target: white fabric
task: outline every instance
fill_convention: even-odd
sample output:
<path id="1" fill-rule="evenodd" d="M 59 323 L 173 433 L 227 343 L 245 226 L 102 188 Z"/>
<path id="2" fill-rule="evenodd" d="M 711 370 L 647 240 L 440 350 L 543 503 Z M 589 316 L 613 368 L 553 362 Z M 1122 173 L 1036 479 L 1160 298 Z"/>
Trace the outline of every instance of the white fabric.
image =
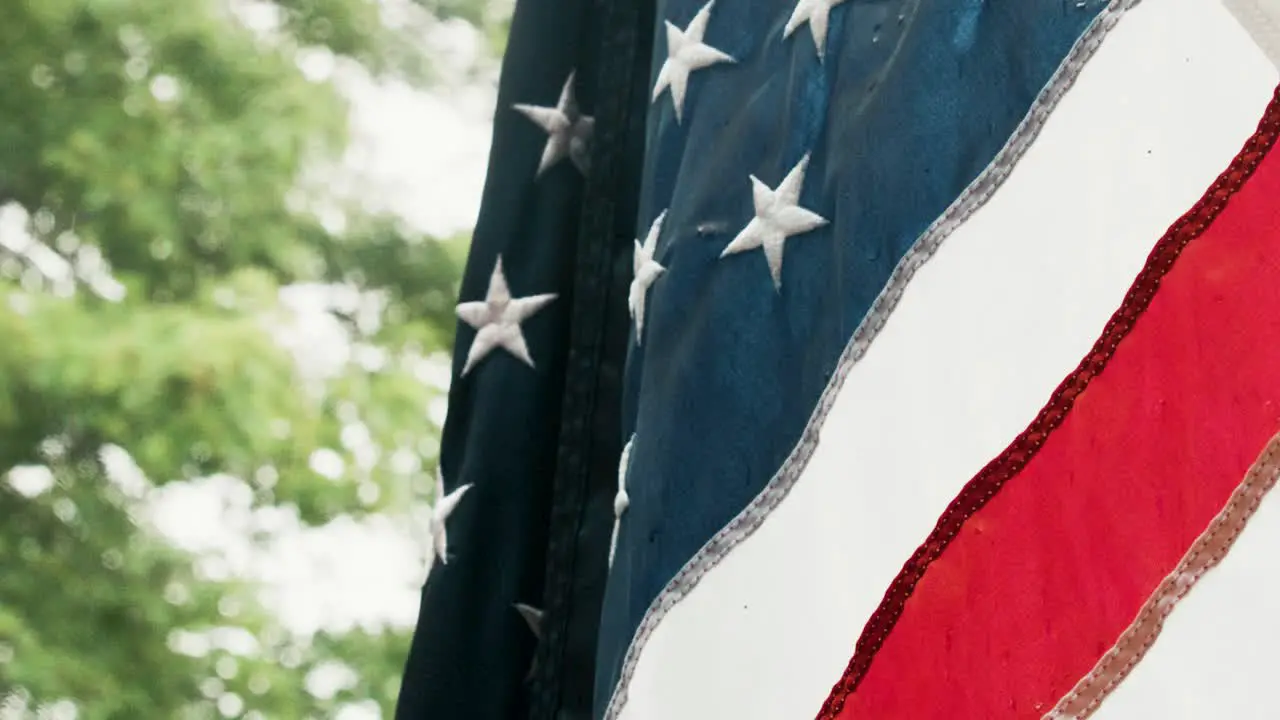
<path id="1" fill-rule="evenodd" d="M 916 275 L 884 330 L 849 375 L 823 428 L 822 441 L 793 491 L 760 529 L 735 549 L 658 625 L 640 655 L 620 717 L 629 720 L 812 718 L 849 660 L 859 633 L 889 584 L 961 487 L 1028 424 L 1056 386 L 1086 354 L 1164 230 L 1194 203 L 1252 134 L 1277 82 L 1277 70 L 1218 0 L 1146 0 L 1124 17 L 1090 62 L 1009 179 Z M 1233 717 L 1216 711 L 1196 717 Z"/>
<path id="2" fill-rule="evenodd" d="M 656 102 L 664 90 L 670 90 L 676 121 L 681 121 L 690 73 L 716 64 L 735 61 L 729 55 L 704 43 L 703 39 L 715 1 L 709 0 L 695 15 L 686 28 L 682 30 L 666 20 L 667 57 L 659 71 L 651 99 Z"/>

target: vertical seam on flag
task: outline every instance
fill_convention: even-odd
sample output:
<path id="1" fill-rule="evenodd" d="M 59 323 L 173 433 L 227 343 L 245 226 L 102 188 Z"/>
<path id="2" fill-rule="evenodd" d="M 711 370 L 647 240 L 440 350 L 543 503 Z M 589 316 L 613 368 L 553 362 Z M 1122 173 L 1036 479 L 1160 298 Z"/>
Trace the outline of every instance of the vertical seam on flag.
<path id="1" fill-rule="evenodd" d="M 1280 131 L 1280 90 L 1278 86 L 1257 130 L 1191 210 L 1174 223 L 1155 246 L 1118 310 L 1114 313 L 1088 355 L 1059 386 L 1034 420 L 1003 452 L 984 467 L 951 502 L 923 544 L 919 546 L 890 585 L 882 601 L 865 626 L 842 678 L 837 682 L 818 716 L 819 720 L 835 720 L 846 700 L 865 676 L 875 656 L 901 616 L 908 599 L 932 562 L 940 557 L 968 519 L 986 505 L 1012 477 L 1020 473 L 1069 414 L 1077 398 L 1103 369 L 1154 298 L 1163 279 L 1187 245 L 1206 230 L 1250 177 L 1273 146 Z"/>
<path id="2" fill-rule="evenodd" d="M 1158 638 L 1165 620 L 1202 577 L 1225 557 L 1280 476 L 1280 434 L 1272 438 L 1223 508 L 1213 519 L 1172 572 L 1164 579 L 1143 606 L 1133 623 L 1125 630 L 1112 648 L 1102 657 L 1088 674 L 1044 716 L 1042 720 L 1082 720 L 1090 716 L 1141 660 Z"/>
<path id="3" fill-rule="evenodd" d="M 597 406 L 597 370 L 601 362 L 611 287 L 609 270 L 614 251 L 614 225 L 616 205 L 611 199 L 619 186 L 619 156 L 624 152 L 633 109 L 630 102 L 633 68 L 637 45 L 639 3 L 629 0 L 600 2 L 602 33 L 597 74 L 596 129 L 590 162 L 591 172 L 585 186 L 577 243 L 570 335 L 556 472 L 552 490 L 544 590 L 545 636 L 536 653 L 544 671 L 535 678 L 530 705 L 530 720 L 552 720 L 559 715 L 563 683 L 561 677 L 569 623 L 572 615 L 572 586 L 578 559 L 578 542 L 590 475 L 590 461 Z"/>
<path id="4" fill-rule="evenodd" d="M 1141 0 L 1111 0 L 1083 32 L 1030 107 L 1020 124 L 990 163 L 916 241 L 900 261 L 841 354 L 832 377 L 823 392 L 797 444 L 764 489 L 686 563 L 650 604 L 628 647 L 604 720 L 615 720 L 625 704 L 629 682 L 647 639 L 669 610 L 679 603 L 731 550 L 751 535 L 783 500 L 799 478 L 817 446 L 820 431 L 851 368 L 860 361 L 898 303 L 908 283 L 953 232 L 989 200 L 1006 179 L 1038 135 L 1050 115 L 1100 45 L 1125 12 Z"/>

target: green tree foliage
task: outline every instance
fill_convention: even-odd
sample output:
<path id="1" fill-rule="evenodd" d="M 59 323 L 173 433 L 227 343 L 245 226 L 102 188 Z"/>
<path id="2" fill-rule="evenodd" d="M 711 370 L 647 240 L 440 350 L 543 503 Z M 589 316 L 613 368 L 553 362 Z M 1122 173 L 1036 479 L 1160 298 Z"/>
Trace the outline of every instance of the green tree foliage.
<path id="1" fill-rule="evenodd" d="M 252 583 L 201 573 L 195 556 L 171 546 L 144 517 L 153 488 L 221 473 L 245 480 L 259 507 L 291 507 L 307 523 L 320 525 L 342 516 L 405 511 L 431 472 L 439 435 L 426 410 L 441 390 L 423 379 L 423 368 L 448 350 L 462 242 L 428 239 L 326 192 L 324 180 L 347 145 L 347 107 L 332 83 L 300 70 L 309 56 L 422 81 L 430 76 L 413 11 L 367 0 L 19 0 L 7 6 L 0 37 L 0 202 L 6 217 L 26 220 L 0 228 L 0 471 L 39 468 L 50 482 L 32 492 L 0 481 L 0 717 L 76 717 L 83 720 L 234 717 L 279 719 L 333 717 L 344 703 L 373 702 L 388 717 L 407 640 L 404 630 L 362 630 L 297 638 L 264 608 Z M 281 289 L 321 302 L 346 339 L 339 357 L 318 371 L 308 363 L 324 350 L 286 341 L 297 317 Z M 417 5 L 418 13 L 461 16 L 501 33 L 480 0 L 438 0 Z M 125 449 L 146 480 L 132 492 L 108 470 L 103 450 Z M 339 663 L 355 673 L 336 693 L 309 693 L 305 677 Z M 310 460 L 318 450 L 341 460 L 339 474 L 321 477 Z"/>

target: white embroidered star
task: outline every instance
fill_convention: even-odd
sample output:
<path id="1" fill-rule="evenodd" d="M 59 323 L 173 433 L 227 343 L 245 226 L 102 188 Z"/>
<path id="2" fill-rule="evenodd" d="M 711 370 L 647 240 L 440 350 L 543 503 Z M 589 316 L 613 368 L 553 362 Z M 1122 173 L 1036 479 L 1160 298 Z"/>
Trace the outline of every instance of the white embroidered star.
<path id="1" fill-rule="evenodd" d="M 809 158 L 807 153 L 775 189 L 771 189 L 754 176 L 750 176 L 752 187 L 755 215 L 741 232 L 722 251 L 720 258 L 759 247 L 763 249 L 775 287 L 780 290 L 784 245 L 789 236 L 806 232 L 827 224 L 827 220 L 816 213 L 797 205 Z"/>
<path id="2" fill-rule="evenodd" d="M 654 259 L 657 241 L 666 212 L 664 209 L 654 220 L 643 243 L 636 239 L 633 257 L 633 278 L 630 285 L 629 296 L 629 306 L 630 312 L 635 321 L 637 345 L 641 342 L 641 336 L 644 320 L 646 296 L 650 287 L 666 269 Z"/>
<path id="3" fill-rule="evenodd" d="M 663 90 L 669 88 L 672 98 L 677 122 L 681 121 L 683 105 L 687 89 L 688 79 L 691 72 L 722 62 L 735 62 L 731 56 L 707 45 L 703 41 L 714 0 L 710 0 L 698 12 L 683 32 L 669 21 L 665 21 L 667 41 L 667 57 L 659 72 L 651 98 L 655 103 Z"/>
<path id="4" fill-rule="evenodd" d="M 466 375 L 474 366 L 495 348 L 501 347 L 529 366 L 535 367 L 519 324 L 556 298 L 556 294 L 543 294 L 520 298 L 513 298 L 502 269 L 502 258 L 498 255 L 489 283 L 485 299 L 481 301 L 464 302 L 457 305 L 456 312 L 461 320 L 478 331 L 469 350 L 462 374 Z"/>
<path id="5" fill-rule="evenodd" d="M 784 30 L 783 37 L 786 38 L 807 21 L 815 44 L 818 57 L 821 61 L 824 54 L 824 45 L 828 30 L 829 15 L 833 7 L 840 4 L 846 0 L 799 0 Z"/>
<path id="6" fill-rule="evenodd" d="M 544 612 L 524 603 L 515 603 L 513 606 L 522 617 L 537 641 L 542 641 L 542 627 Z M 536 651 L 525 678 L 526 682 L 532 679 L 538 667 Z"/>
<path id="7" fill-rule="evenodd" d="M 548 137 L 536 172 L 540 175 L 561 159 L 567 156 L 583 175 L 588 174 L 590 146 L 594 130 L 594 118 L 580 113 L 574 92 L 574 73 L 571 72 L 562 89 L 557 105 L 553 108 L 526 104 L 514 104 L 513 107 L 547 132 Z"/>
<path id="8" fill-rule="evenodd" d="M 435 500 L 431 513 L 429 526 L 433 549 L 436 556 L 442 564 L 447 564 L 447 520 L 459 503 L 463 496 L 472 486 L 471 484 L 464 485 L 457 488 L 452 492 L 446 494 L 442 471 L 437 467 Z"/>
<path id="9" fill-rule="evenodd" d="M 607 567 L 611 568 L 614 560 L 622 516 L 629 507 L 629 497 L 626 490 L 626 478 L 629 462 L 629 458 L 635 438 L 634 433 L 631 438 L 623 448 L 620 459 L 618 475 L 618 487 L 614 500 L 614 506 L 615 522 L 613 527 Z"/>
<path id="10" fill-rule="evenodd" d="M 526 623 L 532 633 L 538 641 L 542 639 L 542 627 L 543 611 L 523 603 L 515 603 L 513 607 L 517 610 Z"/>

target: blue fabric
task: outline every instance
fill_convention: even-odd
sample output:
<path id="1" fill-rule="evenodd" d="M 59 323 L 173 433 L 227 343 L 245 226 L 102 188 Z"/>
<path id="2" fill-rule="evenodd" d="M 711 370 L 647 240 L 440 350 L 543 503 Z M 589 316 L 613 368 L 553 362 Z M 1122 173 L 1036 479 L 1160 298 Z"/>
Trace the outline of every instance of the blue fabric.
<path id="1" fill-rule="evenodd" d="M 624 654 L 647 607 L 685 562 L 764 488 L 797 441 L 848 340 L 908 248 L 999 152 L 1070 48 L 1105 4 L 1099 0 L 850 0 L 832 10 L 824 63 L 818 60 L 808 24 L 781 39 L 795 0 L 720 0 L 712 12 L 704 42 L 738 59 L 692 73 L 681 125 L 676 122 L 668 93 L 650 107 L 646 164 L 637 233 L 642 238 L 653 218 L 669 207 L 655 258 L 667 269 L 650 290 L 642 345 L 631 345 L 623 401 L 623 438 L 635 433 L 628 480 L 629 504 L 605 596 L 597 662 L 596 714 L 599 718 L 617 682 Z M 761 249 L 718 259 L 721 251 L 753 215 L 750 173 L 774 188 L 806 152 L 813 152 L 799 203 L 831 221 L 827 227 L 787 240 L 780 291 L 775 291 Z M 665 19 L 684 29 L 702 0 L 671 0 L 659 6 L 658 28 Z M 665 32 L 657 32 L 652 77 L 666 58 Z"/>
<path id="2" fill-rule="evenodd" d="M 569 626 L 566 612 L 546 602 L 546 577 L 559 584 L 568 571 L 548 572 L 553 512 L 560 503 L 554 492 L 562 435 L 559 420 L 567 389 L 584 382 L 594 384 L 620 360 L 570 370 L 571 330 L 578 291 L 574 281 L 579 220 L 587 204 L 583 177 L 567 159 L 539 176 L 535 174 L 548 134 L 511 107 L 514 102 L 554 106 L 570 72 L 577 73 L 576 94 L 582 113 L 597 114 L 602 100 L 596 90 L 600 36 L 598 8 L 610 4 L 585 0 L 521 0 L 515 10 L 498 93 L 489 170 L 459 296 L 461 302 L 483 299 L 499 254 L 512 292 L 519 296 L 556 292 L 559 297 L 520 326 L 537 368 L 530 368 L 503 349 L 495 349 L 465 376 L 460 375 L 477 331 L 460 322 L 454 349 L 448 416 L 444 426 L 439 459 L 448 491 L 472 484 L 447 522 L 449 563 L 435 563 L 421 594 L 418 624 L 407 656 L 395 720 L 508 720 L 528 717 L 538 701 L 528 680 L 538 639 L 514 607 L 518 602 L 543 610 L 546 628 Z M 562 643 L 557 663 L 541 663 L 539 678 L 545 686 L 560 683 L 575 689 L 591 682 L 594 654 L 562 647 L 582 635 L 576 619 L 569 631 L 556 631 Z M 558 708 L 566 718 L 587 718 L 591 704 L 580 692 L 565 692 Z"/>

